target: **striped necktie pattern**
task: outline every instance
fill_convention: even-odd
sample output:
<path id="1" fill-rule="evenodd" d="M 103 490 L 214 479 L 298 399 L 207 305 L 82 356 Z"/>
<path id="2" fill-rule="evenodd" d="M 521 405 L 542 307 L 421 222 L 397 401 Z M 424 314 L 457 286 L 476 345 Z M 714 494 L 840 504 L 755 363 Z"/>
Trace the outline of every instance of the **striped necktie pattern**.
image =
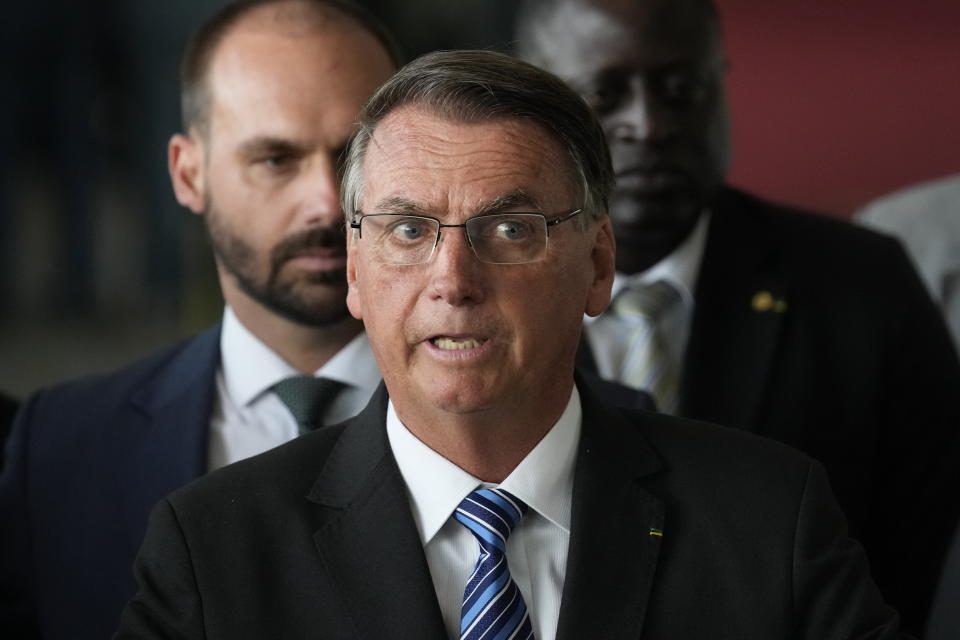
<path id="1" fill-rule="evenodd" d="M 453 516 L 470 531 L 479 542 L 480 554 L 477 564 L 466 585 L 461 612 L 460 640 L 532 640 L 534 636 L 529 613 L 521 593 L 510 574 L 505 553 L 507 539 L 528 509 L 526 504 L 504 489 L 476 489 L 460 503 Z"/>

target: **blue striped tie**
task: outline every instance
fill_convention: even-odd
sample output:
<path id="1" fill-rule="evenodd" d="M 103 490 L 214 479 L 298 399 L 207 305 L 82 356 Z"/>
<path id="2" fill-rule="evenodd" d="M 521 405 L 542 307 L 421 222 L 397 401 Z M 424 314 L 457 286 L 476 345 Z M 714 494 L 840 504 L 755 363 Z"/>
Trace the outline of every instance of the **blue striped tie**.
<path id="1" fill-rule="evenodd" d="M 510 575 L 505 554 L 507 538 L 528 509 L 526 504 L 503 489 L 475 489 L 458 506 L 453 516 L 472 532 L 479 542 L 480 556 L 465 588 L 461 615 L 460 640 L 532 640 L 534 636 L 529 615 L 521 593 Z"/>

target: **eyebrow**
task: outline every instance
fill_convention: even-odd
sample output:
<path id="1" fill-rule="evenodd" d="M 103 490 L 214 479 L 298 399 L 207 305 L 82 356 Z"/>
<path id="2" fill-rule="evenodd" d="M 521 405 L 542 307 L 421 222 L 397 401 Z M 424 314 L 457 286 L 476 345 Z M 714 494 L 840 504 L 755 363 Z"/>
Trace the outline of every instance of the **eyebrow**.
<path id="1" fill-rule="evenodd" d="M 484 215 L 503 212 L 520 207 L 536 211 L 540 210 L 539 200 L 535 197 L 522 189 L 518 189 L 501 195 L 489 200 L 482 202 L 474 208 L 472 215 Z M 382 213 L 390 213 L 412 215 L 436 215 L 428 207 L 416 202 L 400 196 L 390 196 L 380 200 L 376 204 L 375 211 Z"/>
<path id="2" fill-rule="evenodd" d="M 499 196 L 493 199 L 483 203 L 476 209 L 475 215 L 482 215 L 503 212 L 509 209 L 523 207 L 537 211 L 541 210 L 539 199 L 523 189 L 518 189 Z"/>
<path id="3" fill-rule="evenodd" d="M 276 153 L 280 152 L 291 153 L 296 153 L 301 152 L 308 147 L 305 142 L 270 136 L 258 136 L 241 143 L 238 148 L 238 153 L 244 156 L 251 157 L 268 153 Z"/>
<path id="4" fill-rule="evenodd" d="M 379 200 L 372 211 L 379 213 L 389 213 L 413 215 L 427 215 L 427 209 L 421 205 L 411 200 L 398 196 L 391 196 Z"/>

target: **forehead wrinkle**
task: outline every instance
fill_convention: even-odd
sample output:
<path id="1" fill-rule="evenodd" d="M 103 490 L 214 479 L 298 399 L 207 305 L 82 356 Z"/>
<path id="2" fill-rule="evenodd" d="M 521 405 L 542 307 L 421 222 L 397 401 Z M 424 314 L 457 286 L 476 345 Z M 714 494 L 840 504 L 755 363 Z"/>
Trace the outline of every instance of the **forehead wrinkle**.
<path id="1" fill-rule="evenodd" d="M 474 185 L 499 181 L 505 183 L 503 192 L 487 199 L 511 197 L 515 200 L 533 200 L 530 189 L 536 186 L 519 184 L 516 178 L 518 172 L 529 178 L 545 178 L 543 163 L 536 160 L 552 150 L 534 142 L 520 141 L 505 143 L 503 148 L 494 150 L 471 141 L 453 145 L 439 138 L 431 139 L 425 136 L 403 141 L 395 145 L 379 144 L 376 153 L 369 153 L 365 159 L 364 171 L 368 176 L 371 170 L 370 161 L 375 161 L 378 176 L 403 177 L 408 180 L 413 174 L 429 182 L 444 184 L 449 180 L 464 190 Z M 558 160 L 551 164 L 560 164 Z M 439 144 L 432 144 L 436 140 Z"/>
<path id="2" fill-rule="evenodd" d="M 389 213 L 415 215 L 425 215 L 430 212 L 430 208 L 420 203 L 401 196 L 393 195 L 382 198 L 375 204 L 374 210 L 369 213 Z"/>
<path id="3" fill-rule="evenodd" d="M 556 146 L 557 142 L 550 133 L 535 123 L 529 122 L 522 118 L 497 118 L 475 122 L 446 117 L 418 104 L 400 106 L 383 118 L 370 133 L 370 146 L 374 147 L 386 158 L 403 163 L 412 163 L 422 166 L 426 163 L 441 165 L 443 169 L 455 169 L 472 166 L 478 162 L 502 164 L 504 158 L 521 157 L 529 150 L 535 155 L 554 150 L 546 148 Z M 472 130 L 495 129 L 500 127 L 511 132 L 511 143 L 493 153 L 487 145 L 487 136 L 467 135 Z M 444 130 L 453 127 L 462 137 L 454 146 L 445 134 Z M 459 160 L 459 164 L 450 164 L 449 160 Z M 390 148 L 393 153 L 387 153 L 386 148 Z"/>
<path id="4" fill-rule="evenodd" d="M 503 212 L 513 208 L 523 207 L 538 211 L 542 208 L 540 204 L 540 199 L 523 189 L 517 189 L 492 198 L 481 200 L 474 206 L 470 208 L 474 215 L 484 215 Z M 392 195 L 379 199 L 370 213 L 389 213 L 413 215 L 435 215 L 439 213 L 431 207 L 402 196 Z"/>
<path id="5" fill-rule="evenodd" d="M 540 210 L 549 203 L 566 201 L 568 186 L 565 182 L 556 194 L 556 185 L 547 188 L 556 172 L 566 169 L 568 161 L 559 142 L 538 126 L 520 119 L 499 119 L 487 122 L 465 123 L 447 119 L 414 106 L 404 106 L 389 114 L 372 129 L 368 148 L 362 161 L 362 175 L 367 195 L 380 212 L 384 206 L 393 207 L 395 212 L 428 215 L 439 218 L 462 217 L 519 208 Z M 365 206 L 367 212 L 375 211 Z"/>

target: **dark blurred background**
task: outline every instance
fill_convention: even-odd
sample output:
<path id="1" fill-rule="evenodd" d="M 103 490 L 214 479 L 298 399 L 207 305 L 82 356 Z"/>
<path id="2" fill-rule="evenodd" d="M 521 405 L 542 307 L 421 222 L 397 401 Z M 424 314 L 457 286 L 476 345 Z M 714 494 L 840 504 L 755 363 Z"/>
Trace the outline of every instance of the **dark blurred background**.
<path id="1" fill-rule="evenodd" d="M 226 0 L 42 0 L 10 1 L 0 19 L 0 64 L 4 70 L 0 120 L 0 389 L 21 397 L 41 386 L 84 373 L 109 369 L 216 321 L 223 308 L 201 222 L 175 204 L 166 173 L 166 141 L 179 128 L 177 62 L 189 32 Z M 960 49 L 955 45 L 960 6 L 956 0 L 874 0 L 868 4 L 858 0 L 719 0 L 732 65 L 729 78 L 735 149 L 732 181 L 769 197 L 846 217 L 869 200 L 901 186 L 957 171 L 960 166 Z M 514 0 L 369 0 L 365 3 L 394 30 L 410 57 L 437 48 L 477 47 L 510 50 Z"/>

